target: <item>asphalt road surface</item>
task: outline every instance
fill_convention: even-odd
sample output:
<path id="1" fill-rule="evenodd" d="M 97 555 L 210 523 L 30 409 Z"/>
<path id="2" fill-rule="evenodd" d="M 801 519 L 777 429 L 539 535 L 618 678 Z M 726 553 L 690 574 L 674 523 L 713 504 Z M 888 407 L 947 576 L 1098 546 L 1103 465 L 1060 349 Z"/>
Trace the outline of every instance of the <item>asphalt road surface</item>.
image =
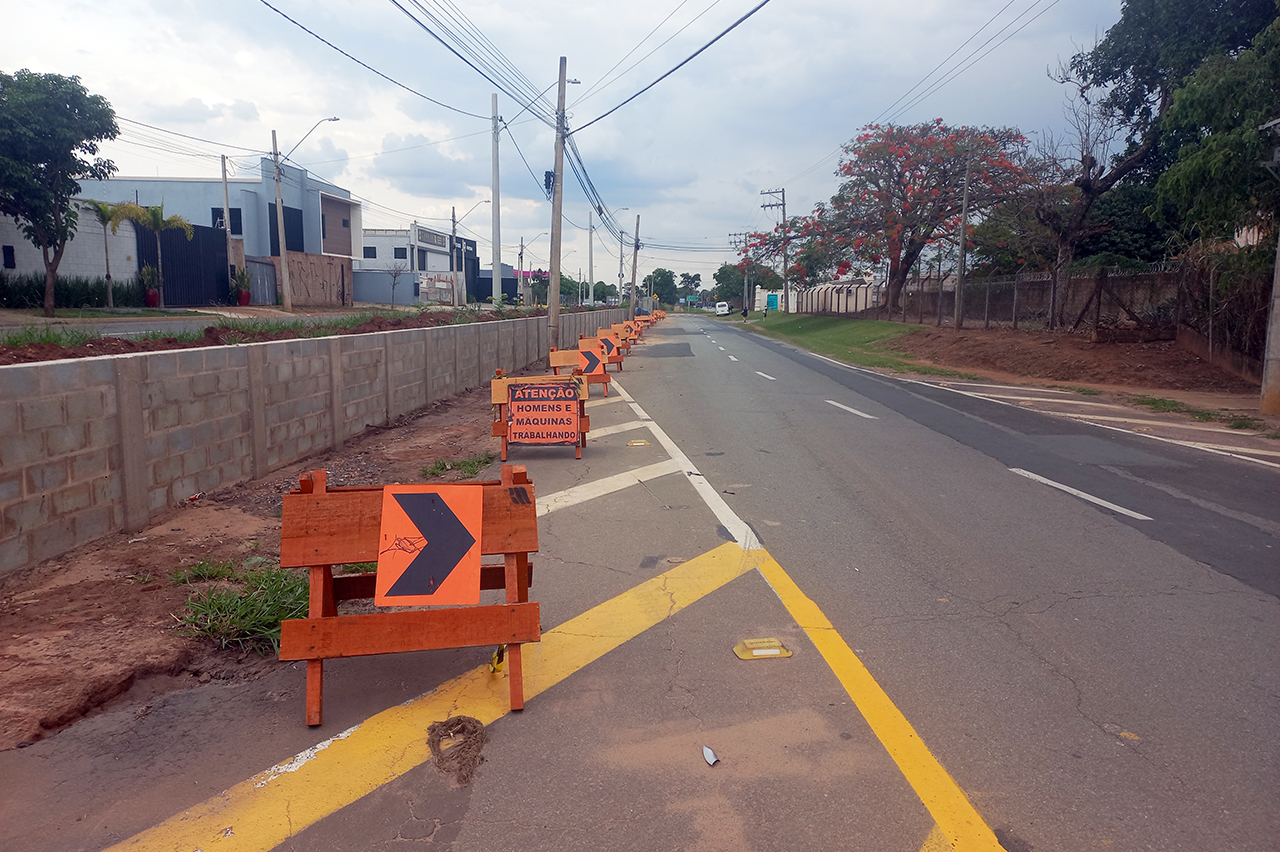
<path id="1" fill-rule="evenodd" d="M 305 728 L 300 666 L 240 687 L 213 685 L 97 716 L 28 749 L 0 753 L 0 821 L 4 850 L 146 849 L 187 850 L 692 850 L 1275 850 L 1280 832 L 1280 664 L 1280 472 L 1271 467 L 1035 413 L 923 383 L 898 381 L 835 364 L 706 317 L 669 317 L 637 346 L 607 399 L 592 391 L 592 436 L 579 462 L 564 448 L 512 447 L 511 462 L 527 465 L 536 487 L 541 526 L 532 595 L 542 603 L 543 643 L 526 651 L 527 709 L 506 711 L 504 682 L 484 666 L 491 648 L 331 661 L 326 667 L 325 725 Z M 449 714 L 474 715 L 489 724 L 483 762 L 471 787 L 459 787 L 423 757 L 426 725 Z M 730 649 L 747 638 L 777 638 L 794 656 L 739 660 Z"/>

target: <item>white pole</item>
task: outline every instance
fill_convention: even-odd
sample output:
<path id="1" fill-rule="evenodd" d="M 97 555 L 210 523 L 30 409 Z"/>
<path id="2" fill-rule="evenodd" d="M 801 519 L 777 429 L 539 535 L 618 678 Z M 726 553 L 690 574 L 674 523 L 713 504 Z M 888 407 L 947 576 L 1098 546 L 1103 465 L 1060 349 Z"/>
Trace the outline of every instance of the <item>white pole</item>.
<path id="1" fill-rule="evenodd" d="M 280 295 L 282 309 L 287 313 L 292 313 L 292 305 L 285 231 L 284 209 L 282 200 L 281 183 L 281 172 L 282 168 L 278 148 L 276 131 L 272 130 L 273 154 L 275 165 L 275 185 L 278 240 L 281 273 L 280 278 Z"/>
<path id="2" fill-rule="evenodd" d="M 502 294 L 501 242 L 500 221 L 499 152 L 500 118 L 498 112 L 498 96 L 495 92 L 492 96 L 492 121 L 493 131 L 492 152 L 493 170 L 492 187 L 492 254 L 493 276 L 491 296 L 492 303 L 497 306 Z"/>

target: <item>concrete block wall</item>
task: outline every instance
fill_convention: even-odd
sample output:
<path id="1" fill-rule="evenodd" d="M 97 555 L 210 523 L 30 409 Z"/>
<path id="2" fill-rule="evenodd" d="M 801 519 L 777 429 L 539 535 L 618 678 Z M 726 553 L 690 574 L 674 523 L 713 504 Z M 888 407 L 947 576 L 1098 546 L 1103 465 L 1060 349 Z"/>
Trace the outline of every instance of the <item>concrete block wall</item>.
<path id="1" fill-rule="evenodd" d="M 195 494 L 266 476 L 271 470 L 298 461 L 427 404 L 487 383 L 496 369 L 519 370 L 545 357 L 549 339 L 545 317 L 380 333 L 0 366 L 0 539 L 0 573 L 53 557 L 111 532 L 141 530 L 158 514 Z M 569 349 L 580 335 L 622 319 L 626 314 L 618 309 L 561 316 L 561 339 Z"/>

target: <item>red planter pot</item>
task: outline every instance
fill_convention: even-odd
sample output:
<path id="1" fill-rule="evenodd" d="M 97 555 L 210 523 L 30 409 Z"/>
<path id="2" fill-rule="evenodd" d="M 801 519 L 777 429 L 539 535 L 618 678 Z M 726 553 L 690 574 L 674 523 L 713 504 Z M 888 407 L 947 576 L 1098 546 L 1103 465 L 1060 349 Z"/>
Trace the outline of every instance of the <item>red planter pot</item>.
<path id="1" fill-rule="evenodd" d="M 251 296 L 251 291 L 247 290 L 238 290 L 238 306 L 247 306 L 250 304 Z"/>
<path id="2" fill-rule="evenodd" d="M 159 306 L 159 289 L 151 288 L 145 291 L 144 298 L 144 303 L 147 308 L 155 308 Z"/>

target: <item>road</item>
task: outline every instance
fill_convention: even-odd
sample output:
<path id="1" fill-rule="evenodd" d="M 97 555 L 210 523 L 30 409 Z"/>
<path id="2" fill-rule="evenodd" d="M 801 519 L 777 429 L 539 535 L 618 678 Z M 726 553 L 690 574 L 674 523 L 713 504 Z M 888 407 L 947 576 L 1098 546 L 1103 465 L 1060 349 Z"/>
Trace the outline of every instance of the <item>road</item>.
<path id="1" fill-rule="evenodd" d="M 592 437 L 579 462 L 561 448 L 513 447 L 538 488 L 540 543 L 532 594 L 542 603 L 543 644 L 530 653 L 526 710 L 506 712 L 501 681 L 482 668 L 488 648 L 336 661 L 326 668 L 325 726 L 302 726 L 301 670 L 285 670 L 248 686 L 211 686 L 166 697 L 141 717 L 133 707 L 99 715 L 29 749 L 0 753 L 0 815 L 12 850 L 130 849 L 283 850 L 420 849 L 991 850 L 1110 849 L 1273 850 L 1280 832 L 1280 665 L 1280 475 L 1274 467 L 1049 416 L 929 383 L 899 381 L 845 367 L 704 317 L 672 317 L 645 337 L 608 397 L 591 399 Z M 489 722 L 484 762 L 472 787 L 459 788 L 421 759 L 426 724 L 455 712 Z M 777 637 L 795 656 L 742 662 L 729 650 L 742 639 Z M 705 744 L 721 759 L 709 767 L 700 753 Z"/>

